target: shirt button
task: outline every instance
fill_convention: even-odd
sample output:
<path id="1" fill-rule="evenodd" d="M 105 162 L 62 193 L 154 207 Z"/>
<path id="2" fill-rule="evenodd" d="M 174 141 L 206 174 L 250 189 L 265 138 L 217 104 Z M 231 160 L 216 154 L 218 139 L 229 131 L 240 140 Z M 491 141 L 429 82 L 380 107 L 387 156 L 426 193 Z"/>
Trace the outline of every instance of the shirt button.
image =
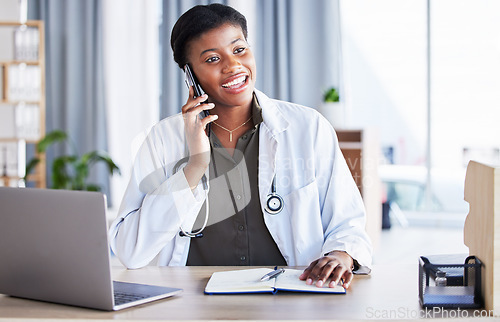
<path id="1" fill-rule="evenodd" d="M 241 256 L 240 259 L 241 261 L 245 261 L 246 260 L 246 256 Z"/>
<path id="2" fill-rule="evenodd" d="M 242 198 L 241 195 L 238 194 L 236 197 L 237 200 L 240 200 Z"/>
<path id="3" fill-rule="evenodd" d="M 244 226 L 243 225 L 239 225 L 238 228 L 239 231 L 243 231 L 244 230 Z"/>

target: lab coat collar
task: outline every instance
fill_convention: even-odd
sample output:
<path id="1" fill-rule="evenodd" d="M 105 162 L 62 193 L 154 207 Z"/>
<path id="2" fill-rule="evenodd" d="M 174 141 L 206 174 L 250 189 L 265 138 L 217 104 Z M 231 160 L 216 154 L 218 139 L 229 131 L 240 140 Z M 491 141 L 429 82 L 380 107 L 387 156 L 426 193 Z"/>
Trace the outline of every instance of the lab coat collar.
<path id="1" fill-rule="evenodd" d="M 263 93 L 255 89 L 255 93 L 257 97 L 259 103 L 262 109 L 263 123 L 269 130 L 273 138 L 277 136 L 276 135 L 284 131 L 288 128 L 289 124 L 286 117 L 280 110 L 275 102 Z"/>

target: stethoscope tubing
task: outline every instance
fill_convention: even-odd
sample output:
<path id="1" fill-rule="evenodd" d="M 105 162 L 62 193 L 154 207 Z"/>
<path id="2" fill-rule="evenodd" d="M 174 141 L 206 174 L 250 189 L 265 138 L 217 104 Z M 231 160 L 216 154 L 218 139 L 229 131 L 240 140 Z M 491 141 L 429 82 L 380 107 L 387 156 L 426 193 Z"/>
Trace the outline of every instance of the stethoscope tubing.
<path id="1" fill-rule="evenodd" d="M 265 211 L 271 215 L 276 215 L 282 211 L 284 207 L 284 200 L 280 195 L 276 193 L 276 172 L 273 177 L 271 188 L 271 192 L 272 193 L 268 194 L 265 206 Z M 202 226 L 198 231 L 194 232 L 188 232 L 182 229 L 182 224 L 179 228 L 180 230 L 179 235 L 182 237 L 199 238 L 203 237 L 203 231 L 206 227 L 208 222 L 209 214 L 209 200 L 208 193 L 205 202 L 205 217 L 204 222 Z M 175 165 L 173 169 L 174 174 L 179 171 L 179 170 L 184 163 L 187 163 L 189 157 L 185 157 L 178 161 Z M 202 180 L 205 189 L 208 189 L 208 184 L 206 175 L 203 175 Z M 217 177 L 217 171 L 214 163 L 214 171 Z M 213 152 L 211 149 L 212 158 L 213 160 Z M 231 195 L 233 199 L 235 198 Z"/>

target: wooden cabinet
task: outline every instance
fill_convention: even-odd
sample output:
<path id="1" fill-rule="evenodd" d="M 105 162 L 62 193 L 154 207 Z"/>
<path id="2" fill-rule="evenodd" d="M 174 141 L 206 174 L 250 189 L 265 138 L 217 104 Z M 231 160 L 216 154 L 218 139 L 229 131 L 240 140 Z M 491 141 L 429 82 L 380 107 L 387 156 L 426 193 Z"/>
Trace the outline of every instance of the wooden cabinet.
<path id="1" fill-rule="evenodd" d="M 377 130 L 367 129 L 361 130 L 336 130 L 339 142 L 340 148 L 346 160 L 348 166 L 359 189 L 365 205 L 367 216 L 366 229 L 373 243 L 374 248 L 378 247 L 382 225 L 382 205 L 381 183 L 378 173 L 378 167 L 380 156 L 380 148 L 378 140 L 378 135 Z"/>
<path id="2" fill-rule="evenodd" d="M 478 257 L 482 263 L 481 282 L 481 292 L 485 307 L 490 312 L 494 312 L 495 317 L 500 315 L 500 226 L 500 167 L 495 167 L 477 162 L 470 161 L 467 167 L 465 182 L 465 200 L 469 203 L 470 209 L 465 221 L 464 228 L 464 242 L 469 248 L 469 254 Z"/>
<path id="3" fill-rule="evenodd" d="M 45 135 L 45 68 L 44 45 L 44 34 L 43 21 L 28 21 L 25 25 L 15 22 L 0 22 L 0 186 L 25 186 L 24 180 L 27 152 L 35 153 L 34 145 Z M 45 155 L 38 155 L 41 160 L 33 174 L 28 177 L 28 181 L 32 181 L 34 186 L 41 188 L 45 187 L 46 178 L 45 171 Z"/>

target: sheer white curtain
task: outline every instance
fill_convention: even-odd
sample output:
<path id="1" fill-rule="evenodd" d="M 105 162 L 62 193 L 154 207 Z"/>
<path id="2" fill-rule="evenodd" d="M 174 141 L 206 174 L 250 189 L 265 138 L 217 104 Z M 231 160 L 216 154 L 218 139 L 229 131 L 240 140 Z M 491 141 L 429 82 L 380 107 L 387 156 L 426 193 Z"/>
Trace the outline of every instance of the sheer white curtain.
<path id="1" fill-rule="evenodd" d="M 122 175 L 113 177 L 111 183 L 114 209 L 118 207 L 129 179 L 134 149 L 146 129 L 159 120 L 159 41 L 158 30 L 159 9 L 157 1 L 107 0 L 103 2 L 103 18 L 105 82 L 110 154 L 121 169 Z"/>

